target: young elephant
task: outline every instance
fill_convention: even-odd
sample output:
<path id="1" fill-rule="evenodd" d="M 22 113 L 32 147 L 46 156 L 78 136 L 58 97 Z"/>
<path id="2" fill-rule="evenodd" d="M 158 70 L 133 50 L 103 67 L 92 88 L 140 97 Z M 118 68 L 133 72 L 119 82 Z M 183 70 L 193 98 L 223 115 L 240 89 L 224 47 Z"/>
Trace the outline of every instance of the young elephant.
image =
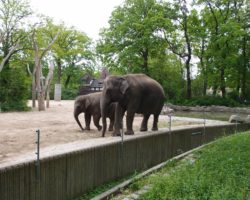
<path id="1" fill-rule="evenodd" d="M 79 114 L 84 113 L 85 113 L 85 130 L 90 130 L 91 115 L 92 116 L 93 116 L 94 123 L 98 130 L 100 131 L 103 127 L 99 125 L 100 117 L 101 119 L 100 101 L 102 93 L 100 92 L 96 92 L 98 93 L 93 93 L 85 95 L 81 95 L 79 96 L 75 99 L 74 110 L 74 116 L 76 121 L 80 127 L 83 132 L 84 130 L 78 118 Z M 110 118 L 110 122 L 109 131 L 113 131 L 114 122 L 115 108 L 115 104 L 111 104 L 108 109 L 108 112 L 107 117 Z"/>

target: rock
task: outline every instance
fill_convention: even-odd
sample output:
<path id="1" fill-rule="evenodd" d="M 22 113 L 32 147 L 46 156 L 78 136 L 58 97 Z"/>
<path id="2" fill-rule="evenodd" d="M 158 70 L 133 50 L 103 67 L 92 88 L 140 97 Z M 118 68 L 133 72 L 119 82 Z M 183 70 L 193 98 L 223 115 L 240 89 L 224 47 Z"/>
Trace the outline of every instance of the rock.
<path id="1" fill-rule="evenodd" d="M 169 108 L 169 107 L 164 105 L 163 109 L 162 110 L 161 114 L 166 115 L 171 114 L 175 111 L 173 109 Z"/>
<path id="2" fill-rule="evenodd" d="M 232 123 L 242 123 L 245 121 L 238 115 L 231 115 L 229 119 L 229 122 Z"/>
<path id="3" fill-rule="evenodd" d="M 250 115 L 247 115 L 247 116 L 244 121 L 244 123 L 250 123 Z"/>

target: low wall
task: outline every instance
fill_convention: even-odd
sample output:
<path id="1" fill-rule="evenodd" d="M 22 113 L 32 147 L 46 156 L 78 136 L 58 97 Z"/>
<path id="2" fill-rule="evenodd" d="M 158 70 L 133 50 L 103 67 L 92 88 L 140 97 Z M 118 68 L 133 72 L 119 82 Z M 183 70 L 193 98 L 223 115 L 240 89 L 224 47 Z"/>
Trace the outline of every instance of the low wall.
<path id="1" fill-rule="evenodd" d="M 35 159 L 25 163 L 20 163 L 17 165 L 0 167 L 0 200 L 54 200 L 73 199 L 83 194 L 94 187 L 109 181 L 113 180 L 147 169 L 179 154 L 213 140 L 224 135 L 235 133 L 237 126 L 238 131 L 249 130 L 250 124 L 240 124 L 235 127 L 235 124 L 224 124 L 226 125 L 208 126 L 197 126 L 173 130 L 170 132 L 166 129 L 156 132 L 125 137 L 122 144 L 120 138 L 94 146 L 82 147 L 81 149 L 73 150 L 52 156 L 46 157 L 41 159 L 40 168 L 40 178 L 37 179 Z"/>
<path id="2" fill-rule="evenodd" d="M 188 106 L 174 105 L 169 103 L 165 105 L 168 108 L 170 108 L 176 111 L 185 111 L 202 112 L 226 112 L 235 113 L 250 114 L 250 108 L 248 107 L 235 107 L 217 106 L 214 105 L 210 106 Z"/>

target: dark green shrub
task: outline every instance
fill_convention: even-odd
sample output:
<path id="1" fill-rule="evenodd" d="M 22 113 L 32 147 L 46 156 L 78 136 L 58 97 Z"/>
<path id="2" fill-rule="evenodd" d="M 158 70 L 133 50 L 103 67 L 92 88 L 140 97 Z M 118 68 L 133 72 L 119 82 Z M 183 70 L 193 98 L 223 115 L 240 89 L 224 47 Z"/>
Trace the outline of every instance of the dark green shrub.
<path id="1" fill-rule="evenodd" d="M 180 101 L 174 102 L 174 103 L 182 105 L 191 106 L 210 106 L 214 105 L 221 106 L 233 107 L 240 106 L 240 103 L 230 98 L 223 98 L 219 96 L 203 96 L 201 97 L 195 97 L 189 100 L 185 99 L 184 99 Z"/>
<path id="2" fill-rule="evenodd" d="M 0 74 L 0 110 L 5 112 L 6 111 L 26 111 L 29 109 L 27 105 L 28 96 L 29 90 L 29 83 L 28 79 L 25 74 L 25 73 L 22 69 L 16 68 L 8 68 L 3 70 Z"/>
<path id="3" fill-rule="evenodd" d="M 238 92 L 235 90 L 232 91 L 228 93 L 227 94 L 227 98 L 228 98 L 240 103 L 244 103 L 243 102 L 239 96 Z"/>
<path id="4" fill-rule="evenodd" d="M 70 89 L 62 88 L 62 100 L 74 100 L 78 94 L 79 91 L 76 89 L 72 89 L 72 88 Z"/>

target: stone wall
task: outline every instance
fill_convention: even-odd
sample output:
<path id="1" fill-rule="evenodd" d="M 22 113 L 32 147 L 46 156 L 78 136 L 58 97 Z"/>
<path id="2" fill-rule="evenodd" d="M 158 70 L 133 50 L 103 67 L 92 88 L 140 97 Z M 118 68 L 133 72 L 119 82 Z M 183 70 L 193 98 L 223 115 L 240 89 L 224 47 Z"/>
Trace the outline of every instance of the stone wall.
<path id="1" fill-rule="evenodd" d="M 224 112 L 239 113 L 250 114 L 250 108 L 248 107 L 240 108 L 242 107 L 238 107 L 232 108 L 234 107 L 218 106 L 193 106 L 195 107 L 189 106 L 181 106 L 170 104 L 166 104 L 165 106 L 172 109 L 176 111 L 188 111 L 201 112 L 205 111 L 206 112 Z"/>

